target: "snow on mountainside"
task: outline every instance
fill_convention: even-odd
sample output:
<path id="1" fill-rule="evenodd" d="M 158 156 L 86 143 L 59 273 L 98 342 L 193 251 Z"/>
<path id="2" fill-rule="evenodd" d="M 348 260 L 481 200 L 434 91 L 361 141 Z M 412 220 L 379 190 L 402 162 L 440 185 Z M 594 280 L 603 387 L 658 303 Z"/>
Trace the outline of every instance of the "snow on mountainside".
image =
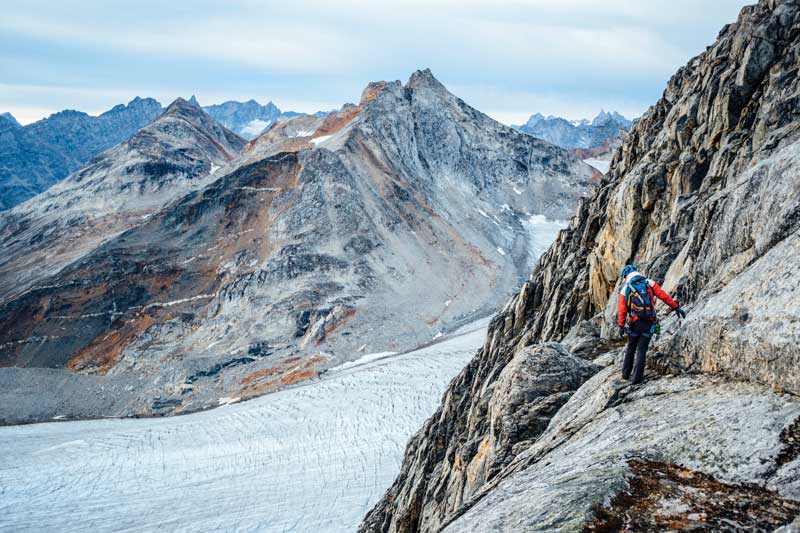
<path id="1" fill-rule="evenodd" d="M 125 149 L 72 176 L 71 182 L 98 184 L 92 195 L 67 183 L 9 213 L 2 244 L 11 251 L 0 271 L 6 291 L 0 304 L 0 365 L 17 369 L 0 369 L 3 389 L 26 390 L 28 385 L 60 374 L 62 385 L 51 393 L 67 416 L 183 413 L 217 405 L 220 398 L 254 397 L 310 378 L 363 352 L 405 351 L 493 310 L 527 276 L 534 254 L 532 214 L 563 221 L 599 175 L 567 152 L 499 124 L 450 94 L 428 71 L 418 71 L 406 83 L 378 82 L 367 86 L 360 102 L 325 116 L 303 116 L 280 122 L 236 153 L 241 141 L 191 104 L 182 101 L 172 104 L 194 119 L 196 138 L 172 154 L 178 161 L 165 161 L 157 148 L 152 162 L 131 166 Z M 54 399 L 25 396 L 27 402 L 3 403 L 0 414 L 8 421 L 51 416 Z M 143 205 L 136 223 L 108 227 L 103 216 Z M 26 247 L 37 243 L 45 249 L 63 245 L 63 252 L 30 259 Z M 114 393 L 85 396 L 70 394 L 74 388 L 95 391 L 99 386 Z M 195 156 L 185 152 L 200 142 L 206 153 Z M 73 240 L 89 231 L 94 239 Z M 83 205 L 93 214 L 86 221 Z"/>
<path id="2" fill-rule="evenodd" d="M 575 217 L 537 264 L 530 278 L 492 321 L 482 349 L 449 386 L 436 413 L 410 441 L 399 477 L 360 526 L 363 532 L 468 531 L 775 531 L 783 525 L 800 523 L 800 349 L 800 307 L 796 280 L 800 267 L 800 77 L 800 3 L 764 0 L 743 9 L 736 23 L 724 27 L 715 43 L 674 73 L 661 99 L 635 124 L 591 198 L 581 202 Z M 660 283 L 686 308 L 689 317 L 681 322 L 673 314 L 662 319 L 662 335 L 651 344 L 645 383 L 634 387 L 620 376 L 621 340 L 616 339 L 616 308 L 622 266 L 631 263 Z"/>
<path id="3" fill-rule="evenodd" d="M 519 130 L 561 147 L 569 149 L 585 162 L 604 174 L 608 171 L 613 153 L 622 143 L 633 122 L 617 112 L 606 112 L 602 109 L 599 114 L 591 121 L 584 119 L 577 121 L 568 121 L 562 118 L 551 116 L 545 117 L 539 113 L 532 115 L 525 125 L 513 126 Z"/>

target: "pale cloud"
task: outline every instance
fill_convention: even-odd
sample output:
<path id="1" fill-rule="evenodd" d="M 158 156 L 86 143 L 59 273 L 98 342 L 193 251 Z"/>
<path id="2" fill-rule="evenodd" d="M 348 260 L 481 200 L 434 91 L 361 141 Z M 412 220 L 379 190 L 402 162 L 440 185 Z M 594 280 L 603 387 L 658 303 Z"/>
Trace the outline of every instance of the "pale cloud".
<path id="1" fill-rule="evenodd" d="M 281 108 L 308 111 L 337 107 L 346 101 L 357 101 L 364 84 L 377 79 L 406 79 L 414 69 L 428 67 L 454 92 L 478 108 L 509 121 L 538 111 L 576 118 L 594 115 L 600 106 L 638 115 L 659 97 L 670 74 L 713 40 L 723 24 L 733 21 L 745 0 L 698 1 L 694 0 L 510 0 L 503 2 L 484 0 L 297 0 L 292 2 L 263 0 L 195 1 L 5 0 L 0 18 L 0 68 L 5 86 L 0 86 L 0 111 L 32 114 L 72 107 L 96 113 L 135 96 L 154 96 L 165 104 L 174 98 L 196 93 L 203 104 L 232 99 L 274 100 Z"/>

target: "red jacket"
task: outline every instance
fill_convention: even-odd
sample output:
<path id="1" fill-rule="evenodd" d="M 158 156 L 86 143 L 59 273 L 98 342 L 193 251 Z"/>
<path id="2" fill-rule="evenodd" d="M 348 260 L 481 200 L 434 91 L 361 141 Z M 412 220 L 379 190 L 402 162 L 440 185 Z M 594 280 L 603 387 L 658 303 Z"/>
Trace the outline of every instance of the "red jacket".
<path id="1" fill-rule="evenodd" d="M 627 301 L 629 285 L 628 284 L 630 280 L 637 276 L 642 276 L 637 271 L 628 275 L 618 297 L 618 307 L 617 314 L 619 327 L 624 327 L 628 311 Z M 657 297 L 674 310 L 680 307 L 657 283 L 647 278 L 648 288 L 650 295 L 651 301 L 655 302 L 655 297 Z M 631 315 L 631 322 L 635 322 L 638 317 Z"/>

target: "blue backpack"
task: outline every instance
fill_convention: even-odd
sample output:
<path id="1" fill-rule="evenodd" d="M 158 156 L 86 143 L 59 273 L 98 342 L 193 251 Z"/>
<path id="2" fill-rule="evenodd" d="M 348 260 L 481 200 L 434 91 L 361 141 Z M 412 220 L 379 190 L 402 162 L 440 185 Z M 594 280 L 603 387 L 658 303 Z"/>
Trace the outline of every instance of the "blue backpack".
<path id="1" fill-rule="evenodd" d="M 656 319 L 656 314 L 654 302 L 649 288 L 648 279 L 642 276 L 637 276 L 628 283 L 627 307 L 629 314 L 633 317 L 634 321 L 643 321 L 654 322 Z"/>

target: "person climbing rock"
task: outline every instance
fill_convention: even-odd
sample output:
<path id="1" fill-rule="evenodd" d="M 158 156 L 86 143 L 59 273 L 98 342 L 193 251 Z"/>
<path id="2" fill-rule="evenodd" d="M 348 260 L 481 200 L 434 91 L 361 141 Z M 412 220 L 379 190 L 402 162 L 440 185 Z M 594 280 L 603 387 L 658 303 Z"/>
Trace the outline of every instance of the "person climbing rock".
<path id="1" fill-rule="evenodd" d="M 622 271 L 623 285 L 618 298 L 618 319 L 619 333 L 622 338 L 627 332 L 628 338 L 622 372 L 623 379 L 631 379 L 632 384 L 638 384 L 643 380 L 646 353 L 651 339 L 656 330 L 657 318 L 655 307 L 655 297 L 657 297 L 670 307 L 680 318 L 685 318 L 686 313 L 658 284 L 639 273 L 634 265 L 630 264 L 624 267 Z M 626 318 L 628 318 L 628 325 L 626 328 Z"/>

